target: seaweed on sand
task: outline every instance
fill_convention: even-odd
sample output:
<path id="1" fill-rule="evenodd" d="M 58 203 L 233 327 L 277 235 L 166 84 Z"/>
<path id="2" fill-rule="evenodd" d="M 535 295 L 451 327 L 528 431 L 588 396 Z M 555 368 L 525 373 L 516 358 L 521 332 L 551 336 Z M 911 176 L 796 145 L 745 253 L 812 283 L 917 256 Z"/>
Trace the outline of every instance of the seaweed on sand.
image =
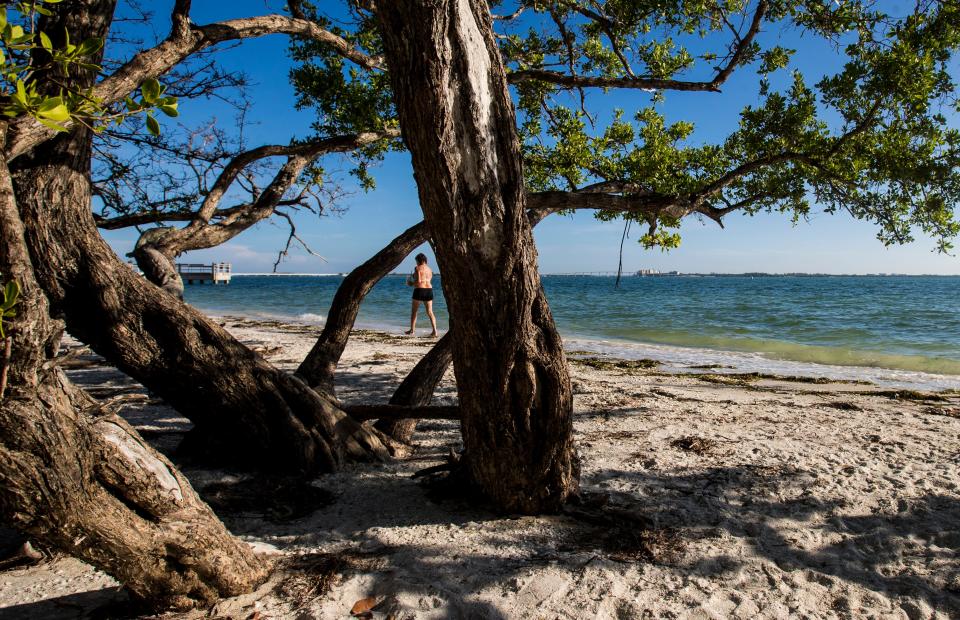
<path id="1" fill-rule="evenodd" d="M 595 357 L 586 357 L 582 358 L 571 358 L 569 362 L 599 370 L 618 370 L 630 372 L 630 371 L 645 370 L 656 368 L 660 365 L 659 361 L 650 359 L 628 360 L 606 359 Z"/>

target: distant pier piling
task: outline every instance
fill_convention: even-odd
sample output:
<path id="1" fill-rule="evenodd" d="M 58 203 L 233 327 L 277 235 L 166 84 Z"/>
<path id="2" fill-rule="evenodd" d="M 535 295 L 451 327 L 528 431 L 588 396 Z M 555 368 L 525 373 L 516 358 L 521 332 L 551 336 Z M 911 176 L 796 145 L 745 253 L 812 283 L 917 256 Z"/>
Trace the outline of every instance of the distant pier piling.
<path id="1" fill-rule="evenodd" d="M 200 264 L 192 264 L 178 263 L 176 266 L 182 280 L 191 285 L 195 283 L 201 284 L 207 282 L 215 284 L 229 284 L 231 280 L 232 270 L 232 265 L 229 263 L 222 263 Z"/>

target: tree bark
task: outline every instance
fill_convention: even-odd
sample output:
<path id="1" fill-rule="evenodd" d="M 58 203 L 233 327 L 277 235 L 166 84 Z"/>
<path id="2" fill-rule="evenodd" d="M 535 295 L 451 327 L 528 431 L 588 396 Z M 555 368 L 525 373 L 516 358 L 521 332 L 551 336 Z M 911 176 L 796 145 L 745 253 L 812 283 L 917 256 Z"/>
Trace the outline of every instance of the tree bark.
<path id="1" fill-rule="evenodd" d="M 12 329 L 12 350 L 7 397 L 0 398 L 0 511 L 4 519 L 42 543 L 61 549 L 113 575 L 134 595 L 156 608 L 188 608 L 250 591 L 266 577 L 267 567 L 246 544 L 234 539 L 171 463 L 152 449 L 118 416 L 105 414 L 89 396 L 73 386 L 45 354 L 63 328 L 49 315 L 48 304 L 36 280 L 6 162 L 0 162 L 0 272 L 19 283 L 22 291 Z M 6 122 L 0 125 L 0 145 L 5 140 Z"/>
<path id="2" fill-rule="evenodd" d="M 529 513 L 558 510 L 578 488 L 578 465 L 572 438 L 572 400 L 568 368 L 536 268 L 536 252 L 526 212 L 520 151 L 513 108 L 487 4 L 480 0 L 397 0 L 376 5 L 404 140 L 411 153 L 422 207 L 442 273 L 445 298 L 453 318 L 453 358 L 460 402 L 467 471 L 482 491 L 502 510 Z"/>
<path id="3" fill-rule="evenodd" d="M 334 395 L 334 374 L 347 342 L 363 299 L 376 283 L 396 268 L 407 255 L 420 245 L 428 240 L 426 227 L 422 221 L 410 228 L 393 240 L 375 255 L 350 272 L 338 288 L 330 307 L 321 335 L 298 369 L 297 374 L 305 379 L 314 388 Z"/>
<path id="4" fill-rule="evenodd" d="M 184 294 L 184 286 L 183 281 L 176 268 L 174 255 L 163 252 L 152 245 L 151 238 L 155 235 L 153 231 L 164 230 L 161 228 L 151 228 L 142 233 L 133 251 L 127 255 L 133 257 L 146 278 L 164 291 L 182 301 Z"/>
<path id="5" fill-rule="evenodd" d="M 389 401 L 389 405 L 417 408 L 427 407 L 431 402 L 436 389 L 452 360 L 452 338 L 448 331 L 427 353 L 404 379 Z M 418 422 L 422 416 L 396 419 L 381 417 L 374 427 L 398 442 L 410 444 Z M 356 415 L 350 410 L 351 417 Z M 460 419 L 459 412 L 455 418 Z"/>
<path id="6" fill-rule="evenodd" d="M 90 163 L 91 147 L 89 131 L 81 127 L 45 143 L 15 161 L 14 186 L 37 279 L 50 302 L 53 315 L 64 318 L 71 333 L 193 421 L 197 432 L 208 439 L 205 444 L 221 458 L 237 465 L 307 474 L 335 470 L 345 459 L 384 459 L 389 455 L 377 432 L 359 425 L 343 413 L 329 396 L 316 393 L 299 379 L 274 368 L 204 316 L 146 282 L 120 261 L 99 235 L 91 211 Z M 104 0 L 79 0 L 69 7 L 55 5 L 50 32 L 69 31 L 74 41 L 105 34 L 113 4 Z"/>

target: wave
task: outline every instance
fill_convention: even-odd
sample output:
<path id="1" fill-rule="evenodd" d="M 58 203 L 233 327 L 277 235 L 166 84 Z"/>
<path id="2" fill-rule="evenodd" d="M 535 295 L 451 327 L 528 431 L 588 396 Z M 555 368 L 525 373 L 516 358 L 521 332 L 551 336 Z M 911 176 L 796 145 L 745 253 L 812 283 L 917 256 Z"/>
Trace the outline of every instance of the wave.
<path id="1" fill-rule="evenodd" d="M 326 317 L 322 315 L 313 313 L 304 313 L 297 315 L 296 320 L 300 322 L 304 322 L 312 324 L 322 324 L 326 322 Z"/>

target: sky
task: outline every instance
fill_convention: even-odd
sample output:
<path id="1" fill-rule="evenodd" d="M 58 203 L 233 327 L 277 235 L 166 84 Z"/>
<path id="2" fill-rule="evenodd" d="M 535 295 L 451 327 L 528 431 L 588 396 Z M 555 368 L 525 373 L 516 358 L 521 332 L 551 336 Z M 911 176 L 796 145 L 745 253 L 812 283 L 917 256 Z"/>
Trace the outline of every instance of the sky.
<path id="1" fill-rule="evenodd" d="M 960 274 L 960 257 L 934 253 L 932 240 L 920 237 L 911 245 L 885 248 L 876 238 L 875 226 L 844 215 L 815 214 L 807 221 L 794 225 L 787 216 L 776 214 L 730 215 L 724 219 L 725 229 L 687 217 L 683 225 L 681 247 L 667 252 L 643 249 L 637 241 L 644 232 L 635 225 L 623 248 L 623 269 L 627 273 L 640 269 L 705 273 L 776 272 Z M 323 259 L 295 247 L 277 271 L 295 273 L 335 273 L 351 271 L 405 229 L 422 220 L 408 154 L 396 152 L 373 171 L 378 187 L 368 193 L 355 188 L 337 202 L 342 214 L 320 217 L 305 213 L 297 218 L 298 233 Z M 242 42 L 217 54 L 224 69 L 246 72 L 251 84 L 249 94 L 253 103 L 246 132 L 249 147 L 309 137 L 313 112 L 295 110 L 295 95 L 288 81 L 287 37 L 276 35 Z M 582 211 L 574 216 L 550 216 L 535 229 L 541 273 L 609 272 L 617 270 L 623 222 L 601 222 Z M 738 111 L 756 97 L 756 76 L 751 70 L 736 71 L 721 93 L 668 93 L 659 110 L 670 120 L 688 119 L 696 124 L 695 140 L 719 140 L 736 125 Z M 287 238 L 286 223 L 263 222 L 222 246 L 183 255 L 180 262 L 231 262 L 235 273 L 269 272 Z M 279 11 L 283 4 L 274 0 L 194 0 L 191 16 L 196 24 Z M 785 34 L 761 33 L 761 37 L 782 37 L 782 44 L 797 49 L 797 64 L 813 84 L 815 75 L 836 65 L 836 55 L 828 48 L 794 32 Z M 223 128 L 235 127 L 233 110 L 215 100 L 182 101 L 179 122 L 188 127 L 214 117 Z M 649 94 L 635 91 L 613 91 L 590 98 L 601 112 L 621 108 L 629 112 L 649 103 Z M 120 256 L 131 250 L 139 234 L 133 229 L 103 233 Z M 151 28 L 162 35 L 167 27 L 168 2 L 147 2 L 158 11 Z M 434 260 L 428 245 L 423 250 Z"/>

